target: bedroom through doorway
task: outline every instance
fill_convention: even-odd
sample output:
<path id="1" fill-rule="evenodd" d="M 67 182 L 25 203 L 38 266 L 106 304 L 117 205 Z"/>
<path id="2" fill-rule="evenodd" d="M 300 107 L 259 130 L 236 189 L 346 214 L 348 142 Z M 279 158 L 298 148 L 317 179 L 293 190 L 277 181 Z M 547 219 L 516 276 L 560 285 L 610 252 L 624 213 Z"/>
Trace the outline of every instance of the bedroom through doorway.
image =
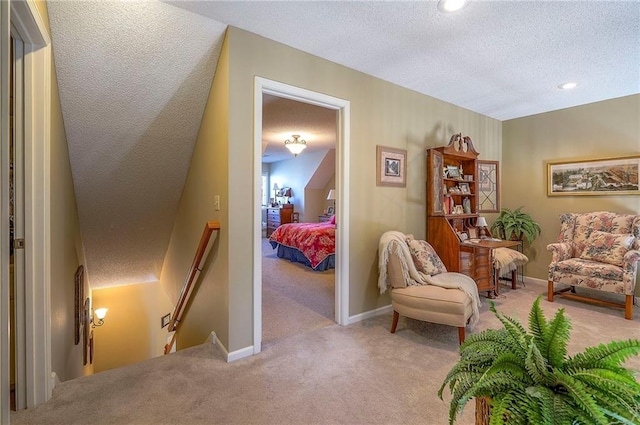
<path id="1" fill-rule="evenodd" d="M 338 112 L 333 109 L 265 93 L 262 98 L 262 191 L 261 222 L 263 231 L 261 240 L 262 260 L 262 348 L 296 335 L 335 324 L 336 292 L 335 254 L 315 257 L 308 253 L 308 262 L 302 258 L 297 261 L 277 257 L 278 248 L 273 248 L 268 238 L 279 224 L 291 221 L 318 224 L 319 230 L 311 229 L 309 238 L 331 238 L 335 249 L 335 227 L 328 221 L 335 206 L 335 200 L 329 199 L 329 192 L 336 189 L 336 148 L 338 136 Z M 285 140 L 293 140 L 293 135 L 299 135 L 308 147 L 295 157 L 285 146 Z M 324 260 L 323 264 L 315 265 L 319 260 Z"/>

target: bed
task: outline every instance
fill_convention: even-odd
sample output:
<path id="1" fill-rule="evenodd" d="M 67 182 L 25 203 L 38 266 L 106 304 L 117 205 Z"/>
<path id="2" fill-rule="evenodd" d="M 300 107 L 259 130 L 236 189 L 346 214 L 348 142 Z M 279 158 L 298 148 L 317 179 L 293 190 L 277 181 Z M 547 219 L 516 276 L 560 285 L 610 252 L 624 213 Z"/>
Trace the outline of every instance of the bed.
<path id="1" fill-rule="evenodd" d="M 270 236 L 269 241 L 273 248 L 277 250 L 277 256 L 295 262 L 301 263 L 311 268 L 316 271 L 320 271 L 335 268 L 335 224 L 331 222 L 325 222 L 321 223 L 290 223 L 279 226 Z"/>

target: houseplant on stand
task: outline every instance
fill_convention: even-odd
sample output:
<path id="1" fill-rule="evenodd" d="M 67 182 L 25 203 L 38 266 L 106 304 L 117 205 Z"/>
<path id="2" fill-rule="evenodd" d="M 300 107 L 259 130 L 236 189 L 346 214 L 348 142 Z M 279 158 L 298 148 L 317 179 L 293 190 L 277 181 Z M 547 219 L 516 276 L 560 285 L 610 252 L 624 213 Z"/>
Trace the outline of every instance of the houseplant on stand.
<path id="1" fill-rule="evenodd" d="M 526 239 L 530 245 L 541 232 L 541 227 L 528 213 L 522 212 L 522 206 L 514 210 L 506 208 L 502 209 L 499 216 L 491 225 L 490 230 L 493 235 L 502 238 L 500 239 L 521 240 Z"/>
<path id="2" fill-rule="evenodd" d="M 539 305 L 539 296 L 529 314 L 529 332 L 516 320 L 497 312 L 492 302 L 491 309 L 503 325 L 502 329 L 489 329 L 470 336 L 461 346 L 461 358 L 447 375 L 438 393 L 441 399 L 447 385 L 452 395 L 449 413 L 449 423 L 454 424 L 457 415 L 471 398 L 488 401 L 490 418 L 476 416 L 476 425 L 524 424 L 539 425 L 624 424 L 631 425 L 640 423 L 640 385 L 631 371 L 620 366 L 626 359 L 640 353 L 640 340 L 615 341 L 588 348 L 573 357 L 567 355 L 567 346 L 571 324 L 561 308 L 548 323 Z"/>

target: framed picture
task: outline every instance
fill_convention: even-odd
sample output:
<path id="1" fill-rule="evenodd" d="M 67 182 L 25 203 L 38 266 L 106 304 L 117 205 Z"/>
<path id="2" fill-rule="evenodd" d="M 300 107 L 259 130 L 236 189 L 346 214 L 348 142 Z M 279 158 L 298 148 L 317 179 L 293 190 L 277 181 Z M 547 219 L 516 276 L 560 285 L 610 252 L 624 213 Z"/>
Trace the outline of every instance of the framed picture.
<path id="1" fill-rule="evenodd" d="M 478 212 L 500 212 L 499 181 L 499 161 L 491 161 L 477 160 L 478 172 Z"/>
<path id="2" fill-rule="evenodd" d="M 406 168 L 407 150 L 390 148 L 377 145 L 377 164 L 376 168 L 377 186 L 385 186 L 406 187 Z"/>
<path id="3" fill-rule="evenodd" d="M 333 206 L 329 206 L 327 209 L 327 215 L 331 216 L 332 215 L 334 214 L 334 208 Z"/>
<path id="4" fill-rule="evenodd" d="M 560 161 L 547 163 L 548 179 L 548 196 L 587 195 L 640 195 L 639 179 L 640 169 L 640 155 L 609 158 L 573 161 Z"/>
<path id="5" fill-rule="evenodd" d="M 469 239 L 478 239 L 478 233 L 476 228 L 474 227 L 469 227 L 468 229 Z"/>
<path id="6" fill-rule="evenodd" d="M 84 299 L 84 269 L 82 265 L 80 265 L 75 273 L 74 282 L 75 287 L 74 298 L 74 341 L 76 346 L 80 343 L 84 321 L 84 313 L 83 309 Z"/>
<path id="7" fill-rule="evenodd" d="M 463 178 L 458 167 L 451 165 L 447 165 L 445 168 L 444 172 L 444 176 L 445 178 L 454 179 L 459 179 Z"/>
<path id="8" fill-rule="evenodd" d="M 465 194 L 469 194 L 470 192 L 470 188 L 469 183 L 463 182 L 458 184 L 460 185 L 459 186 L 461 193 Z"/>

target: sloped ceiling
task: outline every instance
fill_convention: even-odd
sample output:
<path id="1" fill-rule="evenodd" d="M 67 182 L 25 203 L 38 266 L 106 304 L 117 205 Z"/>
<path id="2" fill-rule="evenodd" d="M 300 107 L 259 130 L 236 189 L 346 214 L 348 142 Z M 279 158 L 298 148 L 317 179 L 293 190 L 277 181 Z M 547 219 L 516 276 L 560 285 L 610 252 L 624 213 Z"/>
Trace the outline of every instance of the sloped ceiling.
<path id="1" fill-rule="evenodd" d="M 199 15 L 158 2 L 92 2 L 54 1 L 49 3 L 54 55 L 86 260 L 89 281 L 94 288 L 158 280 L 193 149 L 226 26 Z"/>
<path id="2" fill-rule="evenodd" d="M 374 76 L 500 120 L 504 120 L 639 93 L 640 89 L 640 1 L 473 1 L 464 10 L 447 16 L 438 12 L 435 1 L 354 1 L 132 1 L 96 0 L 90 1 L 48 0 L 54 55 L 87 264 L 88 279 L 93 287 L 154 281 L 158 279 L 226 26 L 233 25 Z M 557 90 L 558 84 L 574 80 L 580 85 L 572 91 Z"/>

